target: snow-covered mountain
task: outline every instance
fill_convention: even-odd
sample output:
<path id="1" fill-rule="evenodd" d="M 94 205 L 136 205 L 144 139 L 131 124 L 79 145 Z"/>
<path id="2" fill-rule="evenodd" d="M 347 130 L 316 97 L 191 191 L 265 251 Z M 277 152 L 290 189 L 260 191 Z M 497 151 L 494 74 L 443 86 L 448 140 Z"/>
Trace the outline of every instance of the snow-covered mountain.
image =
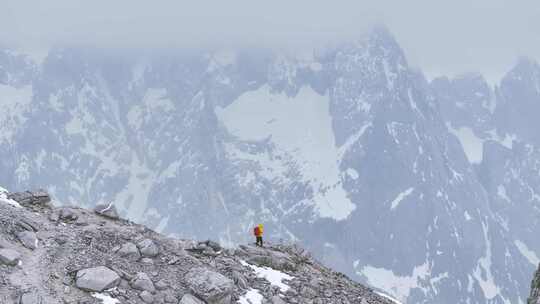
<path id="1" fill-rule="evenodd" d="M 146 52 L 72 48 L 54 48 L 40 65 L 8 49 L 0 53 L 0 183 L 14 190 L 43 186 L 64 204 L 84 205 L 113 200 L 124 216 L 168 234 L 184 237 L 212 238 L 231 244 L 251 241 L 250 227 L 264 222 L 267 239 L 299 241 L 328 264 L 407 303 L 518 303 L 526 300 L 530 277 L 538 260 L 540 241 L 535 239 L 538 208 L 539 152 L 536 113 L 540 113 L 540 67 L 535 63 L 524 59 L 493 89 L 480 75 L 468 75 L 455 79 L 440 78 L 430 82 L 408 65 L 402 50 L 387 30 L 378 27 L 353 42 L 314 51 L 295 53 L 263 49 L 213 50 L 185 50 Z"/>

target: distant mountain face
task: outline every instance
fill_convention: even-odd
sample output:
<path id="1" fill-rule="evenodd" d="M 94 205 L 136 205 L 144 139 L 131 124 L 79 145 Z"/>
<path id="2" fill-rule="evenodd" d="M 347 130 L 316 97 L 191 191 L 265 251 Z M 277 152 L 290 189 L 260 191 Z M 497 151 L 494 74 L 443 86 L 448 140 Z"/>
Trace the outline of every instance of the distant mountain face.
<path id="1" fill-rule="evenodd" d="M 53 49 L 40 66 L 11 51 L 0 51 L 0 182 L 12 190 L 43 186 L 64 204 L 91 206 L 103 201 L 113 201 L 125 216 L 163 232 L 183 237 L 212 238 L 228 244 L 251 242 L 251 227 L 260 222 L 265 224 L 266 239 L 303 242 L 327 264 L 409 303 L 518 303 L 527 297 L 530 277 L 537 264 L 540 241 L 536 239 L 540 186 L 537 116 L 540 110 L 540 68 L 536 63 L 523 59 L 494 89 L 479 75 L 468 75 L 455 79 L 442 78 L 429 82 L 409 67 L 400 47 L 385 29 L 375 29 L 357 41 L 301 55 L 260 49 L 158 52 L 148 54 L 84 49 Z"/>

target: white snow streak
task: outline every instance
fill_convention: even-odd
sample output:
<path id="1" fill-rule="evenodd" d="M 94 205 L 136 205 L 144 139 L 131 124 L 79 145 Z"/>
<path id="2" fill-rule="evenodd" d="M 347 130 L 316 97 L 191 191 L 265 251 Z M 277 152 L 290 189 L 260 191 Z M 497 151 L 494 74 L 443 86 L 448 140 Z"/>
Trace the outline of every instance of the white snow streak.
<path id="1" fill-rule="evenodd" d="M 283 283 L 283 280 L 291 280 L 295 278 L 280 271 L 275 270 L 269 267 L 259 267 L 248 263 L 244 261 L 239 262 L 244 266 L 250 267 L 255 273 L 258 277 L 266 279 L 271 285 L 279 287 L 282 292 L 286 292 L 290 288 L 287 284 Z"/>
<path id="2" fill-rule="evenodd" d="M 489 300 L 499 295 L 500 291 L 499 287 L 496 284 L 492 272 L 491 273 L 492 259 L 491 242 L 489 238 L 488 232 L 488 228 L 486 224 L 482 223 L 484 235 L 486 250 L 486 254 L 478 260 L 478 263 L 473 275 L 473 276 L 479 284 L 483 292 L 485 297 Z"/>
<path id="3" fill-rule="evenodd" d="M 529 262 L 535 266 L 539 266 L 540 260 L 534 251 L 530 250 L 527 245 L 519 240 L 515 240 L 514 243 L 520 252 Z"/>
<path id="4" fill-rule="evenodd" d="M 383 297 L 388 299 L 393 302 L 397 304 L 402 304 L 402 302 L 401 302 L 396 299 L 395 299 L 392 297 L 381 292 L 375 291 L 375 293 Z"/>
<path id="5" fill-rule="evenodd" d="M 411 194 L 414 190 L 414 188 L 412 187 L 404 191 L 399 194 L 391 203 L 391 210 L 395 209 L 400 203 L 401 201 Z"/>

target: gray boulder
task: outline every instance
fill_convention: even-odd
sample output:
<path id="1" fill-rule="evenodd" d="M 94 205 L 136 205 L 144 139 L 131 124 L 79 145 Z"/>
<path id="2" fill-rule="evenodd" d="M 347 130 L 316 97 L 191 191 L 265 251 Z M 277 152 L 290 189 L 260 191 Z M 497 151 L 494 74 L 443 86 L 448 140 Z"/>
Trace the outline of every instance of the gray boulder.
<path id="1" fill-rule="evenodd" d="M 286 303 L 283 299 L 276 295 L 271 298 L 271 304 L 286 304 Z"/>
<path id="2" fill-rule="evenodd" d="M 222 250 L 222 248 L 220 244 L 216 242 L 211 240 L 206 240 L 208 241 L 200 242 L 198 244 L 199 246 L 203 245 L 203 246 L 211 248 L 213 251 L 218 252 Z"/>
<path id="3" fill-rule="evenodd" d="M 77 220 L 78 216 L 72 209 L 68 208 L 64 208 L 60 210 L 59 215 L 59 219 L 66 221 L 73 221 Z"/>
<path id="4" fill-rule="evenodd" d="M 156 290 L 154 285 L 152 281 L 149 276 L 145 273 L 141 272 L 139 272 L 133 279 L 130 284 L 132 288 L 143 291 L 143 290 L 151 292 L 153 292 Z"/>
<path id="5" fill-rule="evenodd" d="M 24 293 L 20 298 L 20 304 L 42 304 L 43 302 L 43 301 L 42 297 L 32 292 L 28 293 Z"/>
<path id="6" fill-rule="evenodd" d="M 145 303 L 146 303 L 150 304 L 154 302 L 154 297 L 150 292 L 145 290 L 140 293 L 139 296 L 143 301 Z"/>
<path id="7" fill-rule="evenodd" d="M 147 257 L 154 257 L 158 255 L 159 253 L 159 249 L 152 239 L 144 239 L 137 244 L 137 246 L 142 256 Z"/>
<path id="8" fill-rule="evenodd" d="M 11 246 L 9 242 L 4 238 L 1 235 L 0 238 L 0 248 L 9 248 Z"/>
<path id="9" fill-rule="evenodd" d="M 107 217 L 113 219 L 118 219 L 119 217 L 116 207 L 114 206 L 112 202 L 108 204 L 99 204 L 94 208 L 94 212 L 102 216 Z"/>
<path id="10" fill-rule="evenodd" d="M 158 290 L 164 290 L 168 288 L 169 286 L 164 280 L 160 280 L 154 284 L 155 288 Z"/>
<path id="11" fill-rule="evenodd" d="M 99 292 L 117 286 L 121 279 L 117 273 L 108 268 L 104 266 L 99 266 L 97 267 L 80 270 L 77 272 L 76 281 L 76 286 L 82 290 Z"/>
<path id="12" fill-rule="evenodd" d="M 14 266 L 18 264 L 20 260 L 21 256 L 21 255 L 18 251 L 10 249 L 0 249 L 0 263 L 5 265 Z"/>
<path id="13" fill-rule="evenodd" d="M 38 244 L 38 240 L 36 234 L 32 231 L 24 231 L 16 233 L 16 235 L 20 242 L 27 248 L 34 250 L 37 248 Z"/>
<path id="14" fill-rule="evenodd" d="M 229 304 L 231 301 L 231 297 L 234 287 L 233 281 L 217 272 L 212 271 L 206 268 L 197 267 L 189 271 L 184 278 L 186 283 L 190 289 L 192 293 L 203 300 L 208 304 Z"/>
<path id="15" fill-rule="evenodd" d="M 194 296 L 190 294 L 185 294 L 182 298 L 179 304 L 203 304 L 205 303 Z"/>
<path id="16" fill-rule="evenodd" d="M 116 253 L 120 256 L 131 260 L 138 260 L 141 256 L 138 249 L 136 245 L 130 242 L 123 244 L 120 248 Z"/>

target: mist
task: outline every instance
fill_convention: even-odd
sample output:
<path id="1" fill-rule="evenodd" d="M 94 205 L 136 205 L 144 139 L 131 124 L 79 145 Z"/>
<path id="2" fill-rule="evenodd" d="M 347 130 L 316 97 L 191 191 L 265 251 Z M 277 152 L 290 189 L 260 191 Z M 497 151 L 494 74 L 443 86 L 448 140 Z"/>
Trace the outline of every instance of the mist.
<path id="1" fill-rule="evenodd" d="M 60 45 L 74 45 L 98 47 L 131 48 L 233 47 L 247 46 L 290 48 L 308 48 L 338 41 L 358 39 L 372 24 L 382 24 L 389 28 L 405 51 L 411 64 L 420 68 L 429 76 L 458 74 L 471 71 L 482 72 L 488 79 L 496 80 L 521 56 L 540 59 L 540 5 L 538 1 L 526 0 L 522 1 L 488 0 L 471 1 L 461 0 L 449 2 L 419 0 L 405 1 L 312 1 L 302 0 L 293 2 L 280 0 L 268 2 L 235 0 L 223 2 L 211 1 L 161 1 L 157 2 L 139 1 L 102 1 L 62 0 L 42 2 L 4 0 L 0 12 L 0 44 L 31 50 L 44 49 Z"/>

